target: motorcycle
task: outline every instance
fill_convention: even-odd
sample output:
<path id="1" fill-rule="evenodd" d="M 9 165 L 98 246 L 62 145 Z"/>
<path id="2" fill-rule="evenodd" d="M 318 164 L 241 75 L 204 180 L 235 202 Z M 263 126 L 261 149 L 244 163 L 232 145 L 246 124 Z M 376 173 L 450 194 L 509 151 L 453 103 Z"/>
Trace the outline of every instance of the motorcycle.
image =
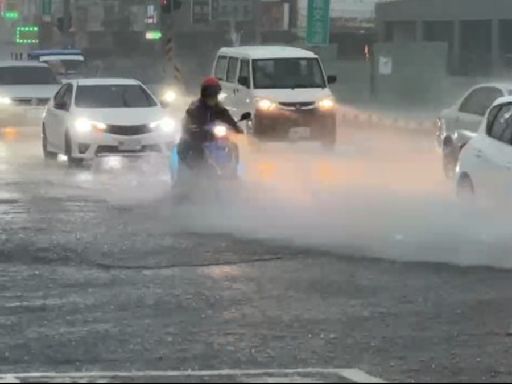
<path id="1" fill-rule="evenodd" d="M 176 146 L 172 151 L 170 164 L 172 180 L 175 184 L 187 176 L 184 175 L 192 176 L 194 179 L 198 179 L 197 174 L 201 175 L 200 179 L 209 181 L 216 180 L 236 180 L 240 175 L 240 158 L 238 145 L 230 138 L 229 131 L 229 127 L 222 123 L 214 122 L 205 127 L 212 139 L 203 144 L 203 156 L 199 159 L 194 158 L 193 154 L 190 155 L 186 165 L 181 163 Z M 250 120 L 252 114 L 248 113 L 244 113 L 239 122 Z"/>

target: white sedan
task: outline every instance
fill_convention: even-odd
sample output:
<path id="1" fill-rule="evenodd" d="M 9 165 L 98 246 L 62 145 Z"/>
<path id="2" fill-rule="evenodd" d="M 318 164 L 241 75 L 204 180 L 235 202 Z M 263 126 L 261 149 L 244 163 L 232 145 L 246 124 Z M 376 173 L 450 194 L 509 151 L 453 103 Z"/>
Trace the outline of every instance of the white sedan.
<path id="1" fill-rule="evenodd" d="M 488 111 L 478 131 L 462 150 L 456 172 L 458 196 L 464 197 L 476 195 L 491 200 L 504 198 L 509 202 L 512 195 L 512 96 L 499 98 Z"/>
<path id="2" fill-rule="evenodd" d="M 45 112 L 42 128 L 42 141 L 43 153 L 46 159 L 56 158 L 57 154 L 66 154 L 69 165 L 78 165 L 87 160 L 92 160 L 96 157 L 107 155 L 141 154 L 149 152 L 168 153 L 179 139 L 180 133 L 175 121 L 169 117 L 159 103 L 146 87 L 136 80 L 126 79 L 83 79 L 69 82 L 63 85 L 50 102 Z"/>
<path id="3" fill-rule="evenodd" d="M 506 96 L 512 95 L 512 83 L 490 83 L 488 84 L 481 84 L 472 88 L 453 106 L 441 112 L 440 116 L 437 121 L 437 142 L 443 153 L 443 169 L 447 177 L 453 177 L 455 169 L 461 148 L 478 130 L 487 110 L 498 98 Z"/>

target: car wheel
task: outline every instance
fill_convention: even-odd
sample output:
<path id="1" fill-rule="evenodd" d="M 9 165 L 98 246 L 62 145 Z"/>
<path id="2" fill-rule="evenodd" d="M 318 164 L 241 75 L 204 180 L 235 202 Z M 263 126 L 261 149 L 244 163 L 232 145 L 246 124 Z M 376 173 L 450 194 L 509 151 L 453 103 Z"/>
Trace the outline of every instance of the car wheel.
<path id="1" fill-rule="evenodd" d="M 452 141 L 448 141 L 443 144 L 443 170 L 446 178 L 450 179 L 454 179 L 457 164 L 459 155 L 459 151 L 456 146 Z"/>
<path id="2" fill-rule="evenodd" d="M 473 199 L 475 195 L 475 192 L 474 185 L 469 175 L 465 174 L 460 177 L 457 183 L 457 195 L 458 199 L 464 201 L 468 201 Z"/>
<path id="3" fill-rule="evenodd" d="M 42 131 L 42 147 L 43 155 L 45 160 L 55 160 L 57 157 L 57 153 L 49 151 L 48 148 L 48 140 L 47 135 L 46 128 L 43 124 Z"/>
<path id="4" fill-rule="evenodd" d="M 67 158 L 69 168 L 70 167 L 80 167 L 83 163 L 83 159 L 78 159 L 73 157 L 72 154 L 72 141 L 70 136 L 68 132 L 66 132 L 65 139 L 65 154 Z"/>

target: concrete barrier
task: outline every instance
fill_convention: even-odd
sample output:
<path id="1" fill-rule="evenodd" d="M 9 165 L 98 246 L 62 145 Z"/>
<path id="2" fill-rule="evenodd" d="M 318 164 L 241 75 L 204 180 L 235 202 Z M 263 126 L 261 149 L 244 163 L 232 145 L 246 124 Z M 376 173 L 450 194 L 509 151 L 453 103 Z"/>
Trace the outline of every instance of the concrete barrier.
<path id="1" fill-rule="evenodd" d="M 435 133 L 435 118 L 428 117 L 419 117 L 415 118 L 396 115 L 360 109 L 350 106 L 340 106 L 338 110 L 338 118 L 340 126 L 348 126 L 352 128 L 369 129 L 384 129 L 403 130 L 416 131 L 426 133 L 430 132 Z"/>

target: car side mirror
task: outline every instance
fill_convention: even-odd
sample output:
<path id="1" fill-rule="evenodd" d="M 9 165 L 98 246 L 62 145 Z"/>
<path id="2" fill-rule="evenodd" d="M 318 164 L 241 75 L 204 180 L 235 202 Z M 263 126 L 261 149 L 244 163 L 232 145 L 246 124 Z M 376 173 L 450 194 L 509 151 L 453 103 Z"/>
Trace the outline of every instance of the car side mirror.
<path id="1" fill-rule="evenodd" d="M 247 121 L 251 119 L 252 118 L 252 114 L 250 112 L 246 112 L 241 115 L 240 121 Z"/>
<path id="2" fill-rule="evenodd" d="M 327 77 L 327 81 L 329 85 L 334 84 L 337 82 L 337 76 L 335 75 L 330 75 Z"/>
<path id="3" fill-rule="evenodd" d="M 249 88 L 250 85 L 249 78 L 248 76 L 240 76 L 238 79 L 238 83 L 246 88 Z"/>
<path id="4" fill-rule="evenodd" d="M 170 103 L 167 101 L 162 99 L 158 101 L 160 102 L 160 104 L 163 109 L 168 109 L 170 107 Z"/>

